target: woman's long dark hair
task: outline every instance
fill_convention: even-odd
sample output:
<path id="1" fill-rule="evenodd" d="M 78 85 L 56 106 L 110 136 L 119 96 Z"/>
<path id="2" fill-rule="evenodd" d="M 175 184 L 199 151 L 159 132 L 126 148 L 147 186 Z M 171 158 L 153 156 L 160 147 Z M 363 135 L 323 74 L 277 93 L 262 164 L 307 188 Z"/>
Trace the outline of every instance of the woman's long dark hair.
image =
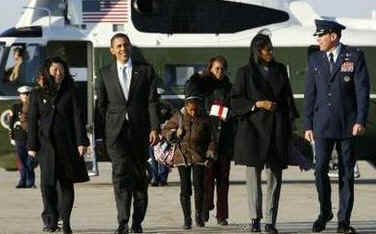
<path id="1" fill-rule="evenodd" d="M 260 56 L 261 50 L 265 48 L 270 49 L 272 49 L 273 48 L 271 40 L 269 36 L 267 35 L 262 34 L 258 33 L 252 40 L 250 46 L 250 61 L 256 64 L 259 64 L 260 62 Z"/>
<path id="2" fill-rule="evenodd" d="M 61 85 L 65 83 L 72 83 L 73 79 L 68 66 L 66 62 L 60 57 L 56 56 L 56 57 L 47 58 L 44 63 L 39 73 L 37 82 L 42 89 L 46 95 L 52 96 L 56 95 L 58 88 L 59 88 L 57 84 L 55 83 L 54 79 L 55 78 L 50 75 L 49 70 L 51 66 L 53 63 L 57 63 L 62 65 L 64 70 L 64 78 Z"/>

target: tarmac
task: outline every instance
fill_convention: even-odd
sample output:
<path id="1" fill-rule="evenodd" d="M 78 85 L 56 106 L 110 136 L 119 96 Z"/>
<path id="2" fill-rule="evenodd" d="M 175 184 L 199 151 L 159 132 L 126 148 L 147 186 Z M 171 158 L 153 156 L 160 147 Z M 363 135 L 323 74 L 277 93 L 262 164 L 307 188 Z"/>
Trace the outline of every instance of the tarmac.
<path id="1" fill-rule="evenodd" d="M 214 210 L 210 214 L 210 219 L 204 228 L 198 228 L 194 224 L 192 230 L 186 231 L 182 230 L 183 220 L 182 211 L 179 202 L 179 177 L 176 169 L 172 169 L 169 178 L 169 184 L 165 187 L 149 187 L 149 206 L 143 226 L 145 233 L 165 234 L 182 233 L 250 233 L 246 188 L 244 180 L 245 176 L 245 167 L 232 165 L 231 170 L 229 200 L 230 216 L 228 220 L 229 226 L 221 226 L 217 224 Z M 111 180 L 111 163 L 99 163 L 100 176 L 92 177 L 90 182 L 75 185 L 75 202 L 71 220 L 73 233 L 92 234 L 112 234 L 117 226 L 116 210 Z M 290 167 L 284 171 L 277 226 L 280 232 L 285 234 L 300 233 L 311 233 L 312 222 L 316 219 L 319 206 L 314 181 L 313 171 L 302 172 L 296 167 Z M 29 234 L 42 233 L 42 224 L 40 215 L 42 207 L 39 185 L 34 189 L 14 189 L 18 178 L 18 172 L 10 172 L 0 169 L 0 234 Z M 358 233 L 371 233 L 376 234 L 376 208 L 375 204 L 376 192 L 376 178 L 375 169 L 366 162 L 362 160 L 359 164 L 361 177 L 356 180 L 355 191 L 355 202 L 352 214 L 352 225 L 357 229 Z M 333 214 L 337 212 L 338 206 L 338 184 L 334 178 L 332 185 Z M 335 217 L 328 225 L 324 233 L 336 233 L 337 222 Z M 37 184 L 39 184 L 39 169 L 36 169 Z"/>

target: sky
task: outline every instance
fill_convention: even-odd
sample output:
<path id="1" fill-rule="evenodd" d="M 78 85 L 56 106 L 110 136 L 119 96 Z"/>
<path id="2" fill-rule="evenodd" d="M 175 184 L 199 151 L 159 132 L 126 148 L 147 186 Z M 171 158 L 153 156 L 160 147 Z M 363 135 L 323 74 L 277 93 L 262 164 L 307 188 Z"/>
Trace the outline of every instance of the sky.
<path id="1" fill-rule="evenodd" d="M 323 16 L 348 17 L 371 18 L 373 8 L 376 10 L 376 0 L 307 0 L 319 14 Z M 1 0 L 2 6 L 0 10 L 0 33 L 6 29 L 15 25 L 20 17 L 23 11 L 22 7 L 27 5 L 30 0 Z"/>

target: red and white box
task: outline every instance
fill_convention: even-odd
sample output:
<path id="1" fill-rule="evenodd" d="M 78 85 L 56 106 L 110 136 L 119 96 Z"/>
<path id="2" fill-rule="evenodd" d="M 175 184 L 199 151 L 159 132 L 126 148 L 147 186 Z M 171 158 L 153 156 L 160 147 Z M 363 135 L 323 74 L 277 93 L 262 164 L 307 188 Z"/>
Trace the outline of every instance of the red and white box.
<path id="1" fill-rule="evenodd" d="M 210 109 L 210 111 L 209 115 L 211 116 L 215 116 L 223 120 L 227 120 L 229 111 L 229 108 L 223 105 L 219 104 L 213 104 Z"/>

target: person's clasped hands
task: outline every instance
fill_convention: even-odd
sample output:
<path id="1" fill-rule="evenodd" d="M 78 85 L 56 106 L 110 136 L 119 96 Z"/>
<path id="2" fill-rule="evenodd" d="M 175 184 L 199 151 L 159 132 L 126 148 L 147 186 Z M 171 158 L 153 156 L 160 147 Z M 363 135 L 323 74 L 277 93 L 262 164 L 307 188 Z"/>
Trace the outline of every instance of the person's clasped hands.
<path id="1" fill-rule="evenodd" d="M 267 111 L 272 111 L 272 112 L 276 110 L 277 104 L 274 102 L 267 100 L 260 100 L 255 103 L 256 108 L 261 109 L 263 109 Z"/>

